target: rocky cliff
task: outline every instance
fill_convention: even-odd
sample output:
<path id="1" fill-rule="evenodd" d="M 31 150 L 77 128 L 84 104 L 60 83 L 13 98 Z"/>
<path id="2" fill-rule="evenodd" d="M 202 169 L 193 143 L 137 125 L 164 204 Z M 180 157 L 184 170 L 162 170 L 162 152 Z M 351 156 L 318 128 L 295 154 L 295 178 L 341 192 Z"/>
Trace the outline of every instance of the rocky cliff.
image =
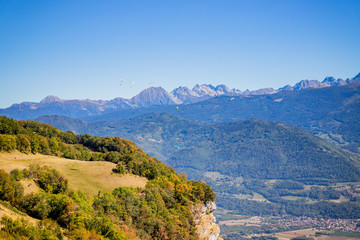
<path id="1" fill-rule="evenodd" d="M 197 232 L 200 236 L 200 240 L 221 240 L 223 239 L 219 237 L 220 232 L 220 228 L 219 227 L 216 223 L 216 219 L 213 213 L 215 211 L 216 207 L 216 203 L 212 201 L 210 201 L 203 204 L 199 204 L 195 205 L 193 210 L 195 218 L 195 221 L 197 225 Z"/>

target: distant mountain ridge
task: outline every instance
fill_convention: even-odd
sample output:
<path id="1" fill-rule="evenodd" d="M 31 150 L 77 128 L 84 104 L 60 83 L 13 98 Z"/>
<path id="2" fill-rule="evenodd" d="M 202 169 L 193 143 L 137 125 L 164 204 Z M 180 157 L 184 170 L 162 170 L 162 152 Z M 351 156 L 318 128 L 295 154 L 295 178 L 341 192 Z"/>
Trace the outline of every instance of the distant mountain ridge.
<path id="1" fill-rule="evenodd" d="M 19 120 L 22 119 L 33 119 L 45 115 L 61 115 L 74 118 L 82 118 L 110 113 L 115 111 L 147 107 L 157 105 L 191 104 L 209 99 L 214 97 L 223 96 L 242 96 L 265 95 L 273 94 L 284 91 L 297 91 L 309 88 L 317 88 L 335 86 L 342 86 L 356 82 L 360 82 L 360 73 L 353 78 L 349 78 L 345 80 L 341 79 L 336 79 L 332 77 L 326 77 L 321 83 L 317 80 L 302 80 L 293 86 L 287 85 L 276 90 L 272 88 L 265 88 L 252 91 L 247 90 L 243 91 L 236 89 L 231 89 L 224 85 L 213 86 L 209 84 L 196 85 L 191 89 L 182 86 L 175 89 L 169 93 L 161 87 L 151 87 L 142 91 L 137 95 L 130 99 L 125 99 L 120 97 L 110 100 L 67 100 L 61 99 L 55 96 L 48 96 L 39 103 L 31 102 L 25 102 L 18 104 L 14 104 L 6 109 L 0 109 L 0 114 L 9 117 Z"/>
<path id="2" fill-rule="evenodd" d="M 244 120 L 254 118 L 270 121 L 279 122 L 298 127 L 346 149 L 360 154 L 360 138 L 359 140 L 360 126 L 359 122 L 360 116 L 360 83 L 353 83 L 348 85 L 336 87 L 315 88 L 311 88 L 300 91 L 282 91 L 274 94 L 266 95 L 242 96 L 222 96 L 191 104 L 175 106 L 173 105 L 160 105 L 143 108 L 115 111 L 110 113 L 83 119 L 88 122 L 110 121 L 131 118 L 149 113 L 169 113 L 186 119 L 208 124 Z M 58 117 L 55 122 L 50 123 L 62 129 L 69 129 L 78 132 L 79 120 L 65 120 Z M 68 128 L 62 127 L 65 121 L 68 126 L 75 126 Z"/>

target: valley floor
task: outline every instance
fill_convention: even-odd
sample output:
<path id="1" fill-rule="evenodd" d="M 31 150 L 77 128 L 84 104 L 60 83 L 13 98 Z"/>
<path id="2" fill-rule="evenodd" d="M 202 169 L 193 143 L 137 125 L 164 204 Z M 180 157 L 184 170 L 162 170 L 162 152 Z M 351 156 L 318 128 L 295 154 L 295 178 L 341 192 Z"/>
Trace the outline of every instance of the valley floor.
<path id="1" fill-rule="evenodd" d="M 224 220 L 219 222 L 222 233 L 222 237 L 225 239 L 229 239 L 250 238 L 264 236 L 270 239 L 277 237 L 280 240 L 287 240 L 298 237 L 305 237 L 315 239 L 342 240 L 347 239 L 360 239 L 360 219 L 328 219 L 304 217 L 285 216 L 279 217 L 262 217 L 256 216 L 250 217 L 242 216 L 238 216 L 239 219 L 235 220 Z"/>

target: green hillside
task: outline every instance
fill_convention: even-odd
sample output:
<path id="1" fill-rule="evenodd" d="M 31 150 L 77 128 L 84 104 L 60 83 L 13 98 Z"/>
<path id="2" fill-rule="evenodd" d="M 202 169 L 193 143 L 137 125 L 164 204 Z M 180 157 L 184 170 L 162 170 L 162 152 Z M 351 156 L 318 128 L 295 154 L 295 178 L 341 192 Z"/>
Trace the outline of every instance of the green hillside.
<path id="1" fill-rule="evenodd" d="M 360 175 L 358 155 L 340 149 L 318 137 L 298 128 L 283 124 L 253 119 L 250 120 L 210 125 L 196 123 L 173 115 L 152 113 L 125 120 L 102 122 L 84 123 L 83 127 L 89 130 L 92 134 L 103 135 L 109 134 L 123 136 L 132 140 L 152 154 L 158 156 L 168 164 L 173 166 L 179 171 L 184 171 L 192 179 L 204 180 L 211 185 L 218 195 L 217 201 L 219 206 L 237 214 L 258 215 L 273 215 L 282 214 L 333 217 L 357 217 L 360 209 L 357 188 Z"/>
<path id="2" fill-rule="evenodd" d="M 201 174 L 208 171 L 218 171 L 223 174 L 235 177 L 243 177 L 249 179 L 289 179 L 303 181 L 322 179 L 329 181 L 357 181 L 360 177 L 357 155 L 344 151 L 305 131 L 288 125 L 253 119 L 249 120 L 211 125 L 199 124 L 173 115 L 152 113 L 128 119 L 104 122 L 85 123 L 77 130 L 83 132 L 88 131 L 92 134 L 103 135 L 122 136 L 132 140 L 148 152 L 158 157 L 175 168 L 193 172 L 197 171 Z M 63 119 L 59 116 L 48 117 L 50 123 L 54 123 L 54 119 Z"/>
<path id="3" fill-rule="evenodd" d="M 146 188 L 117 187 L 112 193 L 100 192 L 94 196 L 87 195 L 80 190 L 74 190 L 70 189 L 68 180 L 58 170 L 45 166 L 33 165 L 29 168 L 11 170 L 11 175 L 0 169 L 0 200 L 4 201 L 12 207 L 40 221 L 36 227 L 25 220 L 16 220 L 6 217 L 1 220 L 2 227 L 0 233 L 0 238 L 11 239 L 85 239 L 198 239 L 193 218 L 192 208 L 195 204 L 214 200 L 215 195 L 211 188 L 203 182 L 190 181 L 156 159 L 149 156 L 131 142 L 117 137 L 96 137 L 88 135 L 76 135 L 70 132 L 63 132 L 53 127 L 33 121 L 16 121 L 1 116 L 0 121 L 0 152 L 7 152 L 18 151 L 28 154 L 39 153 L 73 159 L 80 159 L 86 161 L 109 161 L 117 164 L 113 170 L 114 174 L 132 174 L 147 178 Z M 36 193 L 25 194 L 19 181 L 25 178 L 35 182 L 42 190 Z"/>
<path id="4" fill-rule="evenodd" d="M 355 181 L 360 179 L 360 171 L 355 160 L 355 156 L 335 147 L 321 139 L 310 134 L 302 130 L 288 125 L 252 119 L 240 122 L 226 123 L 212 126 L 213 130 L 206 138 L 198 137 L 203 141 L 192 141 L 189 147 L 177 151 L 167 162 L 176 168 L 182 169 L 187 167 L 201 171 L 217 171 L 224 175 L 228 175 L 234 177 L 242 177 L 246 179 L 290 179 L 300 181 L 306 181 L 324 179 L 331 181 Z M 197 156 L 196 161 L 192 161 L 192 156 Z"/>

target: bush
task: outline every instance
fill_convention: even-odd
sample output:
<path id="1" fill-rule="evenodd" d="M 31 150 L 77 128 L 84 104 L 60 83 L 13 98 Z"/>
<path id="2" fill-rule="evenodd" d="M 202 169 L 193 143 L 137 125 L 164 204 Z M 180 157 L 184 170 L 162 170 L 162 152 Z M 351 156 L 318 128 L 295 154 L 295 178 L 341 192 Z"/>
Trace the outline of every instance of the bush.
<path id="1" fill-rule="evenodd" d="M 23 179 L 24 175 L 22 171 L 18 169 L 14 169 L 10 172 L 10 176 L 11 180 L 16 181 L 21 181 L 19 180 Z"/>
<path id="2" fill-rule="evenodd" d="M 52 169 L 48 169 L 47 167 L 43 167 L 39 173 L 38 171 L 38 175 L 37 184 L 38 182 L 40 188 L 44 189 L 46 192 L 51 193 L 57 194 L 58 193 L 64 193 L 68 188 L 68 180 L 63 177 L 58 170 Z"/>
<path id="3" fill-rule="evenodd" d="M 116 167 L 117 168 L 113 169 L 113 172 L 120 174 L 126 174 L 128 171 L 125 165 L 121 162 L 119 162 Z"/>

